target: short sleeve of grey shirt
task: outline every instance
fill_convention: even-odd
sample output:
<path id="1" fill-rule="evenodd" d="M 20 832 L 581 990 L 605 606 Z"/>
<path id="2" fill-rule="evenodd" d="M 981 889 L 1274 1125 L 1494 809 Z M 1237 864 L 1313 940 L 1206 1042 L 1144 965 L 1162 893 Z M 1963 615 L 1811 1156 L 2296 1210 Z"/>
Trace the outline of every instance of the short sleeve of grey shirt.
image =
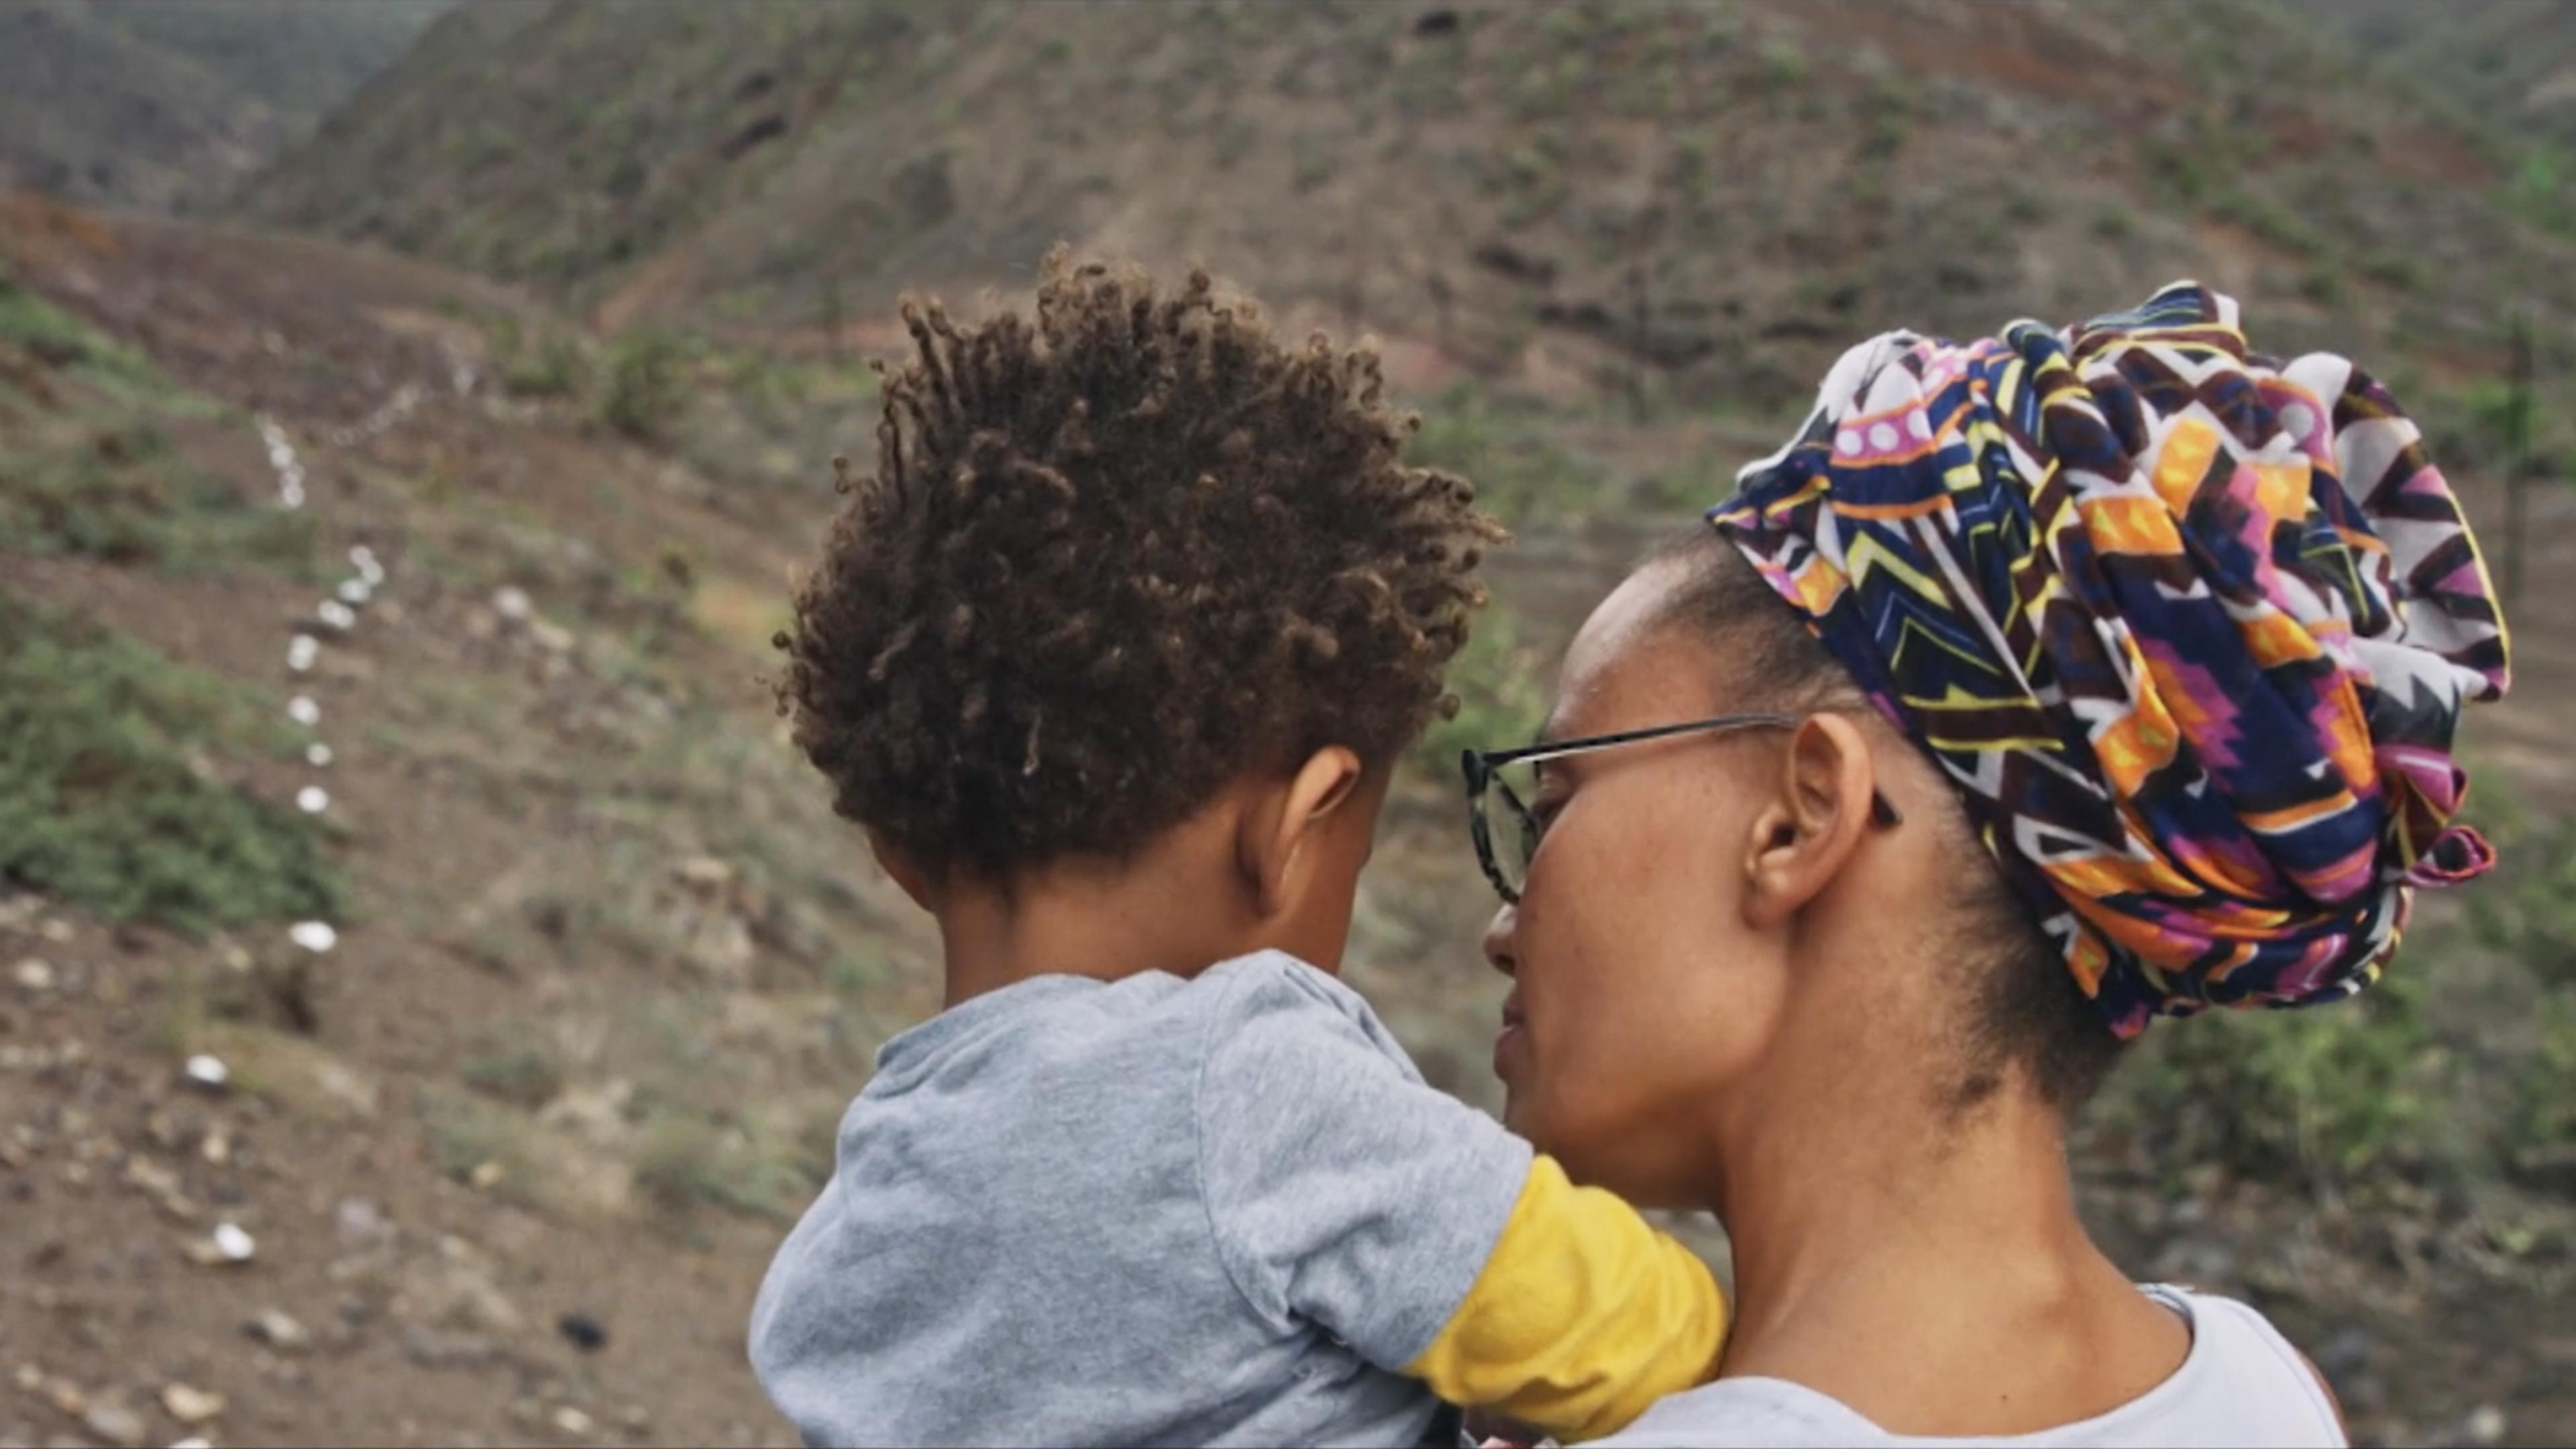
<path id="1" fill-rule="evenodd" d="M 1438 1408 L 1423 1387 L 1394 1372 L 1421 1354 L 1472 1286 L 1520 1194 L 1531 1152 L 1490 1118 L 1428 1086 L 1365 1002 L 1335 979 L 1287 956 L 1264 952 L 1183 979 L 1154 972 L 1113 982 L 1043 976 L 973 999 L 893 1039 L 841 1125 L 835 1174 L 773 1261 L 753 1314 L 750 1355 L 765 1388 L 811 1443 L 1414 1443 Z"/>

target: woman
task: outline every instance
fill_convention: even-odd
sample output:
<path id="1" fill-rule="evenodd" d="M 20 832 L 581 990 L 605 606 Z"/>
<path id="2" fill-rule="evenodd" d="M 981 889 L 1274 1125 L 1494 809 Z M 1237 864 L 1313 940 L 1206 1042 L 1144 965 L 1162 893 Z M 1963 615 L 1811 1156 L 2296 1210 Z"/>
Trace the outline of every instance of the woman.
<path id="1" fill-rule="evenodd" d="M 1965 348 L 1894 333 L 1846 354 L 1797 440 L 1747 471 L 1709 530 L 1646 563 L 1599 607 L 1570 649 L 1550 730 L 1537 750 L 1469 757 L 1479 848 L 1504 898 L 1486 953 L 1515 982 L 1495 1051 L 1512 1125 L 1585 1179 L 1645 1205 L 1714 1210 L 1733 1238 L 1740 1315 L 1718 1383 L 1662 1402 L 1613 1444 L 1889 1443 L 1956 1436 L 2062 1443 L 2342 1443 L 2339 1415 L 2317 1373 L 2250 1307 L 2180 1289 L 2133 1286 L 2086 1236 L 2064 1161 L 2065 1123 L 2150 1019 L 2220 1005 L 2328 1002 L 2371 982 L 2399 937 L 2412 887 L 2464 880 L 2492 860 L 2475 833 L 2450 823 L 2466 782 L 2448 752 L 2460 704 L 2505 689 L 2504 627 L 2458 506 L 2385 391 L 2339 359 L 2249 357 L 2230 300 L 2181 283 L 2138 310 L 2061 334 L 2027 323 Z"/>

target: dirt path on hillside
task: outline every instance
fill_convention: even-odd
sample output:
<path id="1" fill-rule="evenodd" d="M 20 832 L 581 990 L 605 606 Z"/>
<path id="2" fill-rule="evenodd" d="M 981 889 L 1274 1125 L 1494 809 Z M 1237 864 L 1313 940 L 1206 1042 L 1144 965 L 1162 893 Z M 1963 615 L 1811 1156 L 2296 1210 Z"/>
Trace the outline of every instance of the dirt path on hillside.
<path id="1" fill-rule="evenodd" d="M 292 949 L 264 933 L 211 943 L 95 926 L 26 898 L 1 901 L 0 1054 L 0 1442 L 412 1443 L 793 1443 L 745 1371 L 740 1346 L 752 1293 L 780 1224 L 714 1210 L 662 1215 L 576 1133 L 545 1138 L 541 1196 L 459 1180 L 428 1127 L 476 1033 L 513 1016 L 566 1012 L 664 983 L 631 980 L 632 963 L 492 965 L 460 951 L 466 922 L 526 863 L 575 846 L 584 824 L 558 795 L 476 793 L 393 744 L 413 679 L 490 676 L 489 718 L 463 722 L 461 750 L 581 750 L 572 705 L 603 686 L 437 572 L 422 551 L 425 502 L 381 481 L 425 477 L 645 570 L 669 540 L 687 539 L 720 586 L 775 589 L 790 527 L 633 483 L 659 461 L 571 426 L 497 429 L 454 370 L 475 339 L 455 306 L 493 306 L 489 290 L 387 258 L 167 227 L 48 224 L 19 213 L 10 238 L 21 276 L 150 353 L 183 382 L 282 421 L 312 469 L 312 508 L 329 552 L 368 542 L 391 566 L 385 592 L 299 687 L 319 698 L 336 743 L 329 806 L 355 884 L 355 911 L 310 987 L 319 1026 L 302 1036 L 252 1021 L 208 1027 L 191 1041 L 226 1060 L 234 1085 L 213 1093 L 183 1082 L 173 1041 L 201 983 L 264 974 Z M 90 562 L 0 555 L 12 592 L 96 616 L 192 664 L 287 691 L 285 648 L 312 608 L 310 588 L 257 576 L 169 579 Z M 720 640 L 682 633 L 664 673 L 733 683 L 725 707 L 755 738 L 769 727 L 754 657 Z M 193 452 L 247 495 L 275 489 L 258 446 L 226 432 Z M 748 1030 L 745 1048 L 810 1068 L 792 1021 L 705 1021 L 707 1037 Z M 405 386 L 426 399 L 379 436 L 335 444 Z M 246 1263 L 199 1261 L 227 1224 L 254 1244 Z M 253 783 L 285 792 L 288 765 Z M 539 598 L 539 622 L 571 599 Z"/>

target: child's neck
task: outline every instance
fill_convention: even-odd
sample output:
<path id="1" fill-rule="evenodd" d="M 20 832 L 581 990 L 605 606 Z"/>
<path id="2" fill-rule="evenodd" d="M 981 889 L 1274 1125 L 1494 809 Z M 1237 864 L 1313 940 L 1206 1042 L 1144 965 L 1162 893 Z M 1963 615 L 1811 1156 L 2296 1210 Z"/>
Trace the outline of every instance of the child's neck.
<path id="1" fill-rule="evenodd" d="M 1003 882 L 951 882 L 943 892 L 938 915 L 944 950 L 944 1006 L 951 1007 L 979 995 L 1040 975 L 1073 975 L 1108 981 L 1156 970 L 1191 977 L 1211 965 L 1252 948 L 1247 914 L 1239 909 L 1240 882 L 1202 853 L 1154 851 L 1135 861 L 1064 863 Z"/>

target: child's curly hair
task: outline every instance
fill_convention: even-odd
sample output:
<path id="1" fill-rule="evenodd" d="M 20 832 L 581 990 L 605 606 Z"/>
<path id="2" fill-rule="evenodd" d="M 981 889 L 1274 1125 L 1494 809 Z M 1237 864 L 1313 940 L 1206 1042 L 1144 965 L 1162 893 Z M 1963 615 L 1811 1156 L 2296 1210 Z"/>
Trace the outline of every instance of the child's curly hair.
<path id="1" fill-rule="evenodd" d="M 1505 537 L 1462 478 L 1399 463 L 1399 446 L 1419 420 L 1386 407 L 1373 351 L 1338 351 L 1320 334 L 1296 352 L 1276 342 L 1249 301 L 1219 295 L 1204 270 L 1167 297 L 1139 270 L 1073 263 L 1061 246 L 1044 262 L 1034 324 L 1014 313 L 961 329 L 937 303 L 902 308 L 919 355 L 885 377 L 875 474 L 851 480 L 819 568 L 798 588 L 779 700 L 801 749 L 834 784 L 836 807 L 927 868 L 1001 873 L 1073 854 L 1127 855 L 1188 815 L 1237 774 L 1337 742 L 1384 763 L 1438 711 L 1455 711 L 1441 676 L 1485 594 L 1472 577 L 1484 547 Z"/>

